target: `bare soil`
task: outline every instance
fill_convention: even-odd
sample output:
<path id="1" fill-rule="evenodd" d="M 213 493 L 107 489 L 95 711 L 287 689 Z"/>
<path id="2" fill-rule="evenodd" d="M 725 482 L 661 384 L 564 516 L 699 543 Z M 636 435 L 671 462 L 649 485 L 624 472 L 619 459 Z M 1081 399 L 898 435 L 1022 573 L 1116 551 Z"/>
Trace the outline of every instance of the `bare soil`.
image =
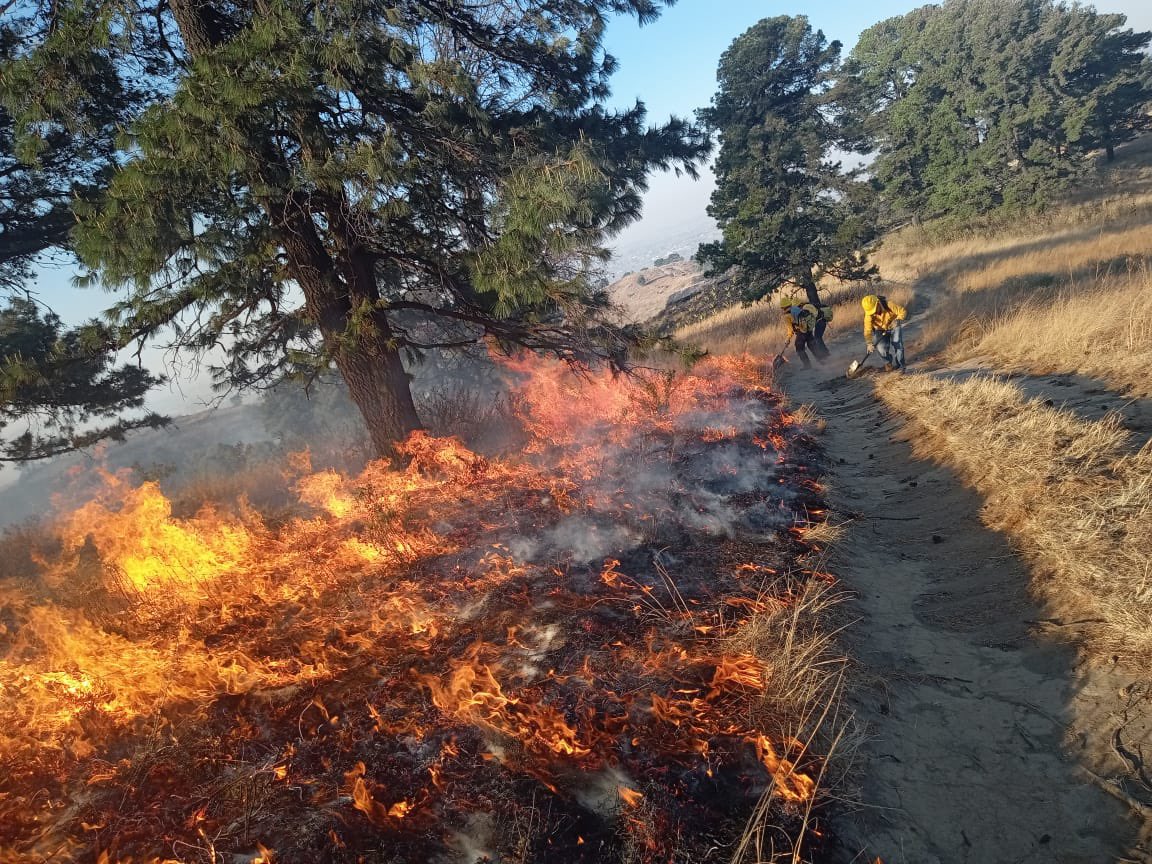
<path id="1" fill-rule="evenodd" d="M 783 374 L 783 387 L 796 402 L 812 403 L 825 421 L 832 515 L 849 523 L 831 568 L 855 594 L 859 623 L 851 629 L 849 650 L 860 664 L 854 703 L 868 735 L 858 754 L 858 788 L 846 790 L 842 815 L 836 820 L 834 862 L 873 862 L 878 856 L 885 864 L 1151 861 L 1147 776 L 1141 757 L 1148 751 L 1148 675 L 1107 663 L 1107 658 L 1084 659 L 1075 643 L 1077 621 L 1052 619 L 1029 595 L 1029 570 L 1004 537 L 981 524 L 981 499 L 944 466 L 915 459 L 903 433 L 903 419 L 887 410 L 874 394 L 884 372 L 849 381 L 843 375 L 856 341 L 836 352 L 825 367 L 805 372 L 792 365 Z M 1060 383 L 1061 401 L 1074 401 L 1076 386 Z"/>

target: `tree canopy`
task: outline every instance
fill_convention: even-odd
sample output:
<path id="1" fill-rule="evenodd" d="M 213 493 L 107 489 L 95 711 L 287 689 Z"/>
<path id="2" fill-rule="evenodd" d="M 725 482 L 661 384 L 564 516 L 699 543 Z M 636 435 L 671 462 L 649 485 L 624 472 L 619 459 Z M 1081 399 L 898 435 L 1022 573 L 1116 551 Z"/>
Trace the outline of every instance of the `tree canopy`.
<path id="1" fill-rule="evenodd" d="M 701 245 L 698 257 L 714 273 L 734 268 L 747 300 L 757 300 L 788 282 L 806 288 L 813 303 L 817 300 L 811 271 L 817 266 L 846 279 L 865 279 L 872 273 L 859 250 L 870 235 L 864 207 L 868 189 L 849 171 L 844 170 L 833 149 L 846 142 L 829 92 L 840 66 L 840 42 L 828 42 L 821 31 L 813 31 L 805 16 L 764 19 L 737 38 L 721 57 L 718 73 L 719 88 L 710 106 L 698 112 L 700 119 L 719 135 L 720 149 L 715 165 L 717 184 L 708 212 L 716 219 L 724 235 L 720 241 Z"/>
<path id="2" fill-rule="evenodd" d="M 143 407 L 145 394 L 160 380 L 140 367 L 128 364 L 115 367 L 114 331 L 95 322 L 74 329 L 65 329 L 56 315 L 44 312 L 29 298 L 16 298 L 0 311 L 0 433 L 16 429 L 0 445 L 0 461 L 20 462 L 46 458 L 109 438 L 120 440 L 128 430 L 163 425 L 167 420 L 149 411 L 127 420 L 123 415 Z"/>
<path id="3" fill-rule="evenodd" d="M 145 393 L 162 379 L 136 366 L 115 364 L 119 346 L 116 329 L 96 322 L 66 329 L 59 317 L 33 301 L 30 284 L 34 269 L 46 256 L 71 260 L 72 202 L 96 194 L 115 163 L 115 128 L 132 100 L 106 65 L 97 63 L 70 69 L 79 87 L 57 123 L 40 120 L 36 137 L 18 136 L 14 117 L 0 106 L 0 302 L 0 462 L 42 459 L 107 438 L 120 438 L 130 429 L 161 425 L 165 419 L 142 410 Z M 7 16 L 0 23 L 0 63 L 11 62 L 21 51 L 28 20 L 19 16 Z"/>
<path id="4" fill-rule="evenodd" d="M 852 120 L 857 137 L 874 147 L 875 159 L 870 168 L 881 190 L 886 211 L 892 219 L 948 217 L 963 218 L 1000 208 L 1020 211 L 1041 207 L 1080 176 L 1092 151 L 1103 148 L 1110 159 L 1115 145 L 1132 137 L 1148 123 L 1143 108 L 1152 98 L 1147 75 L 1152 63 L 1144 53 L 1152 35 L 1124 29 L 1123 15 L 1097 13 L 1092 7 L 1046 0 L 947 0 L 877 24 L 862 33 L 840 76 L 836 97 Z"/>
<path id="5" fill-rule="evenodd" d="M 615 62 L 601 47 L 608 14 L 629 14 L 650 22 L 662 4 L 648 0 L 494 0 L 485 4 L 408 0 L 384 5 L 364 0 L 341 0 L 318 7 L 303 0 L 261 0 L 255 4 L 193 0 L 67 0 L 26 7 L 24 48 L 2 68 L 3 94 L 22 141 L 42 141 L 44 129 L 66 122 L 65 108 L 98 100 L 77 69 L 110 68 L 120 89 L 133 95 L 116 168 L 101 195 L 76 199 L 75 248 L 94 280 L 124 292 L 112 311 L 121 341 L 167 339 L 174 348 L 200 353 L 223 346 L 229 359 L 214 372 L 221 386 L 266 386 L 288 377 L 310 377 L 333 363 L 342 374 L 380 452 L 418 424 L 404 361 L 426 350 L 488 345 L 546 351 L 567 358 L 620 357 L 633 334 L 610 323 L 607 300 L 588 281 L 607 237 L 638 216 L 646 175 L 655 168 L 687 170 L 708 150 L 704 136 L 683 120 L 649 128 L 642 104 L 618 113 L 602 108 Z"/>

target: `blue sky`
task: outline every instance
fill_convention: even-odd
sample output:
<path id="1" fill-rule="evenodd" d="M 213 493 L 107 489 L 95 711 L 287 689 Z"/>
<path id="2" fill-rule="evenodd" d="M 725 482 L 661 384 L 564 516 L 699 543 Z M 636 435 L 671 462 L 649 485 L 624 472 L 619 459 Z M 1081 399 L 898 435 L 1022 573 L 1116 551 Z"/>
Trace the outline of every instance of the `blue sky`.
<path id="1" fill-rule="evenodd" d="M 755 2 L 751 0 L 679 0 L 654 23 L 640 28 L 634 18 L 620 18 L 607 30 L 606 48 L 621 64 L 613 80 L 614 101 L 629 103 L 638 97 L 647 104 L 652 120 L 661 120 L 673 113 L 684 117 L 708 102 L 715 88 L 715 75 L 720 55 L 737 36 L 762 19 L 779 15 L 807 15 L 813 27 L 822 30 L 829 40 L 839 39 L 849 51 L 860 32 L 880 20 L 909 11 L 923 3 L 894 0 L 849 3 L 824 0 L 817 2 Z"/>

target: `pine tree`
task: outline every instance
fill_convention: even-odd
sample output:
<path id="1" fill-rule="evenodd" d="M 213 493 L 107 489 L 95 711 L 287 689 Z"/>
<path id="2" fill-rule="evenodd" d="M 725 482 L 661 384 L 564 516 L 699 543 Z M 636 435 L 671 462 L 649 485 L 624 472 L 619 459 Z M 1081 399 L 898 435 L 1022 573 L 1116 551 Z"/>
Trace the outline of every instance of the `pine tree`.
<path id="1" fill-rule="evenodd" d="M 331 363 L 341 372 L 381 454 L 418 424 L 403 357 L 484 344 L 549 352 L 567 359 L 620 358 L 633 334 L 609 323 L 606 298 L 588 287 L 604 238 L 637 217 L 646 174 L 654 168 L 688 169 L 707 151 L 703 136 L 681 120 L 648 129 L 643 106 L 612 113 L 601 107 L 615 63 L 600 47 L 608 13 L 630 13 L 645 22 L 659 14 L 654 0 L 494 0 L 485 4 L 407 0 L 389 4 L 344 0 L 318 6 L 304 0 L 269 0 L 255 4 L 175 0 L 145 5 L 72 2 L 45 5 L 31 51 L 4 71 L 6 93 L 21 120 L 51 113 L 59 95 L 33 81 L 72 82 L 60 65 L 109 61 L 132 88 L 150 90 L 147 107 L 132 117 L 122 163 L 99 202 L 79 205 L 76 247 L 98 281 L 128 291 L 113 311 L 126 337 L 142 340 L 168 333 L 175 347 L 198 353 L 223 344 L 230 359 L 216 371 L 219 384 L 248 387 L 317 374 Z"/>
<path id="2" fill-rule="evenodd" d="M 1092 8 L 1046 0 L 951 0 L 879 23 L 862 34 L 837 85 L 838 101 L 849 107 L 858 137 L 871 139 L 877 155 L 870 168 L 883 190 L 884 209 L 897 218 L 915 216 L 963 219 L 995 209 L 1020 212 L 1041 208 L 1083 175 L 1092 151 L 1132 137 L 1147 121 L 1140 109 L 1152 96 L 1144 77 L 1150 61 L 1142 54 L 1152 35 L 1123 29 L 1124 16 L 1097 14 Z"/>
<path id="3" fill-rule="evenodd" d="M 27 283 L 34 259 L 46 253 L 67 256 L 70 246 L 69 233 L 75 221 L 71 209 L 72 199 L 91 195 L 105 179 L 114 159 L 117 128 L 128 112 L 134 94 L 121 88 L 118 76 L 106 64 L 98 61 L 84 64 L 64 64 L 62 68 L 75 84 L 57 94 L 58 117 L 51 119 L 40 112 L 24 118 L 26 124 L 35 124 L 37 134 L 20 136 L 13 115 L 0 103 L 0 292 L 19 292 Z M 33 15 L 8 12 L 0 22 L 0 70 L 19 60 L 36 24 Z"/>
<path id="4" fill-rule="evenodd" d="M 95 322 L 66 329 L 58 316 L 39 307 L 31 298 L 28 282 L 35 264 L 44 255 L 67 260 L 71 255 L 72 200 L 92 194 L 111 166 L 116 123 L 131 99 L 105 64 L 98 64 L 71 68 L 71 73 L 96 100 L 75 99 L 72 113 L 56 124 L 39 119 L 39 135 L 20 150 L 13 117 L 0 106 L 0 297 L 6 300 L 0 308 L 0 449 L 0 462 L 43 459 L 108 438 L 120 439 L 131 429 L 163 425 L 165 418 L 141 410 L 145 393 L 162 380 L 132 365 L 115 366 L 118 347 L 115 330 Z M 18 55 L 31 20 L 11 13 L 0 24 L 0 61 L 10 61 Z"/>
<path id="5" fill-rule="evenodd" d="M 811 302 L 819 302 L 812 270 L 817 267 L 846 279 L 869 278 L 872 270 L 859 252 L 870 233 L 859 205 L 867 190 L 833 158 L 833 148 L 845 138 L 827 94 L 839 67 L 840 42 L 827 42 L 822 32 L 812 30 L 805 16 L 764 19 L 737 38 L 722 56 L 718 72 L 718 90 L 710 106 L 698 112 L 700 119 L 719 135 L 720 149 L 715 165 L 717 185 L 708 211 L 717 221 L 724 235 L 721 241 L 702 245 L 697 256 L 713 273 L 733 269 L 748 301 L 760 299 L 787 282 L 804 288 Z"/>
<path id="6" fill-rule="evenodd" d="M 1100 14 L 1090 7 L 1075 6 L 1068 12 L 1065 30 L 1052 64 L 1052 72 L 1062 93 L 1073 97 L 1072 107 L 1064 118 L 1064 130 L 1072 143 L 1084 152 L 1103 147 L 1108 161 L 1114 160 L 1114 147 L 1149 128 L 1150 122 L 1146 109 L 1152 98 L 1152 60 L 1146 52 L 1152 41 L 1152 32 L 1138 32 L 1124 28 L 1126 17 L 1119 14 Z"/>
<path id="7" fill-rule="evenodd" d="M 65 331 L 57 315 L 45 313 L 29 298 L 14 298 L 0 312 L 0 433 L 16 431 L 16 435 L 0 442 L 0 462 L 22 462 L 47 458 L 106 439 L 121 440 L 130 429 L 162 427 L 168 420 L 151 412 L 124 417 L 143 408 L 145 394 L 160 381 L 142 368 L 131 365 L 115 366 L 114 331 L 96 322 Z"/>

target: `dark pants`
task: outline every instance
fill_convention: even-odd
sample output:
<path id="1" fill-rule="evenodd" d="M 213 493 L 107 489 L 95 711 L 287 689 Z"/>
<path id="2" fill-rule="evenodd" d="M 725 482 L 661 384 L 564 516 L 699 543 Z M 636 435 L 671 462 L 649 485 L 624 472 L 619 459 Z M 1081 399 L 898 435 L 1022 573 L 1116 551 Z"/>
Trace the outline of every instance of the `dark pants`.
<path id="1" fill-rule="evenodd" d="M 814 333 L 796 333 L 794 343 L 797 356 L 801 363 L 803 368 L 809 368 L 810 364 L 807 352 L 809 348 L 815 356 L 818 362 L 822 362 L 829 354 L 828 350 Z"/>
<path id="2" fill-rule="evenodd" d="M 814 339 L 811 346 L 814 353 L 818 359 L 824 359 L 828 357 L 830 353 L 825 344 L 823 337 L 828 325 L 828 321 L 822 317 L 817 320 L 814 330 Z"/>

